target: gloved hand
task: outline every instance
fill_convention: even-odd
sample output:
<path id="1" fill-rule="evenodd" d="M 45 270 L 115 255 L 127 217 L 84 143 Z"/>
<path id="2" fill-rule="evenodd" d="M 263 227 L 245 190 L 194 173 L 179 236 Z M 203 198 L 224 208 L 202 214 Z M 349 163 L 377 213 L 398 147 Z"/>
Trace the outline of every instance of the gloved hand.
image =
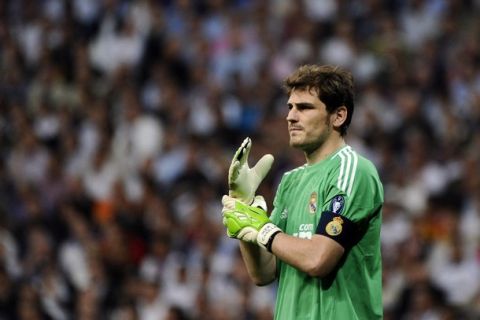
<path id="1" fill-rule="evenodd" d="M 247 137 L 242 143 L 240 147 L 236 152 L 232 160 L 229 170 L 228 178 L 229 196 L 233 197 L 247 204 L 252 204 L 257 189 L 259 185 L 269 171 L 274 160 L 273 156 L 270 154 L 264 155 L 253 168 L 250 168 L 248 164 L 248 158 L 252 144 L 251 139 Z"/>
<path id="2" fill-rule="evenodd" d="M 278 233 L 282 232 L 280 228 L 273 224 L 268 217 L 266 211 L 266 203 L 262 196 L 256 196 L 252 205 L 252 206 L 247 205 L 236 199 L 225 195 L 222 199 L 222 203 L 224 206 L 222 211 L 223 217 L 223 223 L 227 228 L 227 234 L 229 237 L 256 244 L 270 252 L 273 239 Z"/>

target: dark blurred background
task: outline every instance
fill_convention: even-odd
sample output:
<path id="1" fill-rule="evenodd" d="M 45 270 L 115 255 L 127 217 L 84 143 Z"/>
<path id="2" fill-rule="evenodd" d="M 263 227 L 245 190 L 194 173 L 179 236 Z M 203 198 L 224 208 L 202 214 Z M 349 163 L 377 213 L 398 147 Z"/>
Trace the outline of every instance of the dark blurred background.
<path id="1" fill-rule="evenodd" d="M 303 163 L 303 154 L 288 147 L 286 97 L 282 90 L 282 79 L 303 63 L 336 64 L 352 71 L 356 81 L 356 110 L 346 141 L 374 162 L 380 171 L 386 194 L 382 231 L 385 319 L 480 319 L 480 1 L 452 0 L 255 1 L 251 0 L 2 0 L 0 10 L 0 319 L 144 319 L 232 319 L 236 320 L 271 319 L 275 296 L 275 285 L 259 288 L 252 285 L 240 260 L 236 242 L 227 238 L 221 220 L 221 196 L 227 192 L 226 179 L 231 156 L 246 135 L 253 139 L 252 164 L 267 152 L 275 155 L 275 164 L 259 191 L 270 203 L 283 172 Z"/>

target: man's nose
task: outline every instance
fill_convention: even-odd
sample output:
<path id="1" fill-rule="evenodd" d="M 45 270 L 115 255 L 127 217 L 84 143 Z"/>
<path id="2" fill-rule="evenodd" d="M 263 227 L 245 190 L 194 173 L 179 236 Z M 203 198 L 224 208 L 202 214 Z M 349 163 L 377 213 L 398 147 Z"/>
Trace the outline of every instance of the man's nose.
<path id="1" fill-rule="evenodd" d="M 296 109 L 294 107 L 290 109 L 287 115 L 286 120 L 289 122 L 294 122 L 298 121 L 298 115 Z"/>

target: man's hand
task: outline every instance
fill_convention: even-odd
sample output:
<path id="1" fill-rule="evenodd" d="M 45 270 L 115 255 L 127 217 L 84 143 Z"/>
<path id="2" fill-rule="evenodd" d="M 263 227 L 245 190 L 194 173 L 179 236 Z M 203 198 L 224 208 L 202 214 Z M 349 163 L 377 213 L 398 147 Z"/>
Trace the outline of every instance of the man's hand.
<path id="1" fill-rule="evenodd" d="M 252 206 L 247 205 L 229 196 L 225 196 L 221 199 L 224 206 L 222 211 L 223 217 L 223 223 L 227 228 L 227 235 L 232 238 L 235 238 L 240 240 L 257 244 L 267 250 L 271 252 L 271 246 L 274 236 L 278 234 L 281 230 L 271 222 L 266 213 L 266 203 L 262 196 L 256 196 Z"/>
<path id="2" fill-rule="evenodd" d="M 270 154 L 264 155 L 253 168 L 250 168 L 248 164 L 248 158 L 252 144 L 251 139 L 247 137 L 235 154 L 230 165 L 228 177 L 229 195 L 234 198 L 238 199 L 247 204 L 252 204 L 257 189 L 261 182 L 269 171 L 274 160 L 273 156 Z"/>

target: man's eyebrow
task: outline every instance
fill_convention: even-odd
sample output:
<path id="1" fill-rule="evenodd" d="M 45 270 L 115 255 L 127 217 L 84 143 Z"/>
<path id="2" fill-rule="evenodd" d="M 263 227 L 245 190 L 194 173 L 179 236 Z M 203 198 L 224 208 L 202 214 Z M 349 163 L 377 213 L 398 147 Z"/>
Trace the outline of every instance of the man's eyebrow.
<path id="1" fill-rule="evenodd" d="M 314 107 L 314 104 L 309 102 L 298 102 L 300 103 L 295 103 L 296 106 L 301 108 L 310 108 Z M 293 107 L 293 103 L 289 103 L 287 104 L 289 107 Z"/>

